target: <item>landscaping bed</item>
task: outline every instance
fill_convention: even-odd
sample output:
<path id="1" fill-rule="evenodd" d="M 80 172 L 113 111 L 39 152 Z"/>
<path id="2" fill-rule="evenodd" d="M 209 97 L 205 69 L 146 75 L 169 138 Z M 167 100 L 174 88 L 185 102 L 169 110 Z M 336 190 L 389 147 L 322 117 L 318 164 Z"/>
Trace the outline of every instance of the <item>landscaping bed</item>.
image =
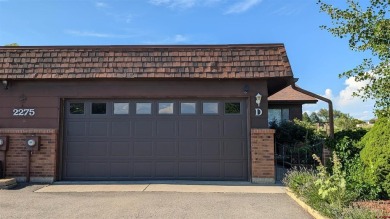
<path id="1" fill-rule="evenodd" d="M 378 201 L 364 201 L 354 202 L 353 205 L 355 207 L 368 209 L 372 211 L 377 211 L 381 213 L 379 214 L 385 215 L 380 218 L 390 218 L 390 200 L 382 200 Z"/>

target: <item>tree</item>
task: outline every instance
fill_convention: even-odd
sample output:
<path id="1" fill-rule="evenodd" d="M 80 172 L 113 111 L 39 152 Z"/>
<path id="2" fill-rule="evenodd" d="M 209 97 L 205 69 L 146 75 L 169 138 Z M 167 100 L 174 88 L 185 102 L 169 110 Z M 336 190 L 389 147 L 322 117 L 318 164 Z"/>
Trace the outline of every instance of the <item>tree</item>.
<path id="1" fill-rule="evenodd" d="M 342 113 L 339 117 L 335 119 L 335 126 L 340 130 L 350 130 L 355 129 L 358 124 L 364 123 L 364 122 L 359 120 L 352 117 L 348 114 L 346 114 Z"/>
<path id="2" fill-rule="evenodd" d="M 11 43 L 9 44 L 4 45 L 6 46 L 19 46 L 19 44 L 15 43 Z"/>
<path id="3" fill-rule="evenodd" d="M 302 121 L 306 122 L 311 123 L 311 120 L 307 112 L 304 112 L 302 115 Z"/>
<path id="4" fill-rule="evenodd" d="M 317 115 L 319 118 L 321 122 L 329 122 L 329 114 L 327 109 L 323 108 L 319 110 L 317 114 Z"/>
<path id="5" fill-rule="evenodd" d="M 389 14 L 390 0 L 370 0 L 370 4 L 366 7 L 362 7 L 358 0 L 346 0 L 347 4 L 347 9 L 342 9 L 323 2 L 322 0 L 318 0 L 320 11 L 326 13 L 331 17 L 333 26 L 320 26 L 335 36 L 341 38 L 348 38 L 350 48 L 354 51 L 363 52 L 370 52 L 372 57 L 363 60 L 361 64 L 350 70 L 339 75 L 341 77 L 354 78 L 356 82 L 366 81 L 369 83 L 353 94 L 364 99 L 362 100 L 375 99 L 375 112 L 377 116 L 381 116 L 390 117 L 390 100 L 389 96 L 390 90 L 390 23 Z M 374 63 L 373 58 L 378 62 Z"/>
<path id="6" fill-rule="evenodd" d="M 319 123 L 320 121 L 320 120 L 316 113 L 314 112 L 313 111 L 310 115 L 310 119 L 312 123 Z"/>

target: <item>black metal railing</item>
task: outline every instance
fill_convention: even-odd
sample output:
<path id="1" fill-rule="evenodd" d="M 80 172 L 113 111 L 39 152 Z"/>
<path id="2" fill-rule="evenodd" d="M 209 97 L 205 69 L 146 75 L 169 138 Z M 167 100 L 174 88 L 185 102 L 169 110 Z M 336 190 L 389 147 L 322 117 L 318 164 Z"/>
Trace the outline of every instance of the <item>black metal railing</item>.
<path id="1" fill-rule="evenodd" d="M 276 181 L 281 182 L 288 170 L 295 167 L 300 168 L 305 168 L 310 169 L 314 168 L 319 164 L 314 160 L 312 155 L 315 154 L 321 158 L 322 156 L 324 142 L 323 141 L 314 144 L 298 143 L 281 143 L 275 142 L 275 159 Z"/>

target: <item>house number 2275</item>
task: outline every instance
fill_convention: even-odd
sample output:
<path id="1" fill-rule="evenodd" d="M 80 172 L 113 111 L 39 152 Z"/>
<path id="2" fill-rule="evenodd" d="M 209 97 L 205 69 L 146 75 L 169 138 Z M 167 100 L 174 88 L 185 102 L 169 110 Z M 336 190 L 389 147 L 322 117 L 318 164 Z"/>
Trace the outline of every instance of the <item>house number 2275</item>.
<path id="1" fill-rule="evenodd" d="M 35 114 L 35 109 L 13 109 L 13 116 L 34 116 Z"/>

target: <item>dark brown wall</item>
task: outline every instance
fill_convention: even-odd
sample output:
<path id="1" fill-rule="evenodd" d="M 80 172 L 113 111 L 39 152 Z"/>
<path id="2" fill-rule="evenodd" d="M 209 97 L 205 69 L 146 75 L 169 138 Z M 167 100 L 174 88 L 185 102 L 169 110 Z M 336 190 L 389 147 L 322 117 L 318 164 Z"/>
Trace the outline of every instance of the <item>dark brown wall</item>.
<path id="1" fill-rule="evenodd" d="M 190 81 L 186 80 L 138 80 L 125 79 L 121 80 L 64 80 L 58 81 L 54 80 L 50 81 L 10 81 L 10 86 L 8 90 L 0 89 L 0 128 L 59 128 L 61 102 L 61 98 L 99 98 L 103 99 L 112 98 L 124 98 L 128 99 L 137 98 L 143 99 L 172 98 L 219 98 L 250 97 L 250 119 L 252 128 L 267 128 L 267 82 L 264 80 L 226 80 L 222 79 L 194 80 Z M 12 111 L 15 108 L 34 108 L 37 114 L 33 117 L 14 117 Z M 263 112 L 263 116 L 255 117 L 255 96 L 258 92 L 263 95 L 261 106 Z M 249 90 L 248 94 L 244 94 L 244 86 L 249 85 Z"/>

